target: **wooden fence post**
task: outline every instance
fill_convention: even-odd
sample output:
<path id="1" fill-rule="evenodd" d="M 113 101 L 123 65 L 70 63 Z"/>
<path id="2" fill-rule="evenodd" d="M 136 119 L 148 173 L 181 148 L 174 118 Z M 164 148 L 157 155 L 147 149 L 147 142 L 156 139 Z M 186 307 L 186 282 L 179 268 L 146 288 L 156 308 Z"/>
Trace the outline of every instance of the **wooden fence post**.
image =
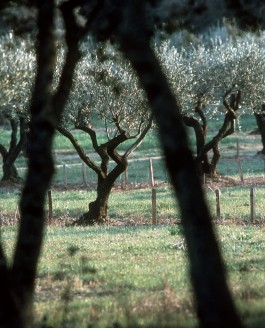
<path id="1" fill-rule="evenodd" d="M 154 188 L 152 188 L 152 224 L 155 225 L 157 224 L 156 206 L 156 189 Z"/>
<path id="2" fill-rule="evenodd" d="M 152 190 L 152 224 L 155 225 L 157 224 L 156 205 L 156 192 L 154 178 L 153 170 L 152 159 L 149 160 L 150 179 Z"/>
<path id="3" fill-rule="evenodd" d="M 126 187 L 128 183 L 128 166 L 127 166 L 124 173 L 124 186 Z"/>
<path id="4" fill-rule="evenodd" d="M 244 184 L 244 180 L 242 167 L 240 155 L 239 148 L 239 141 L 237 138 L 237 155 L 236 155 L 238 167 L 239 175 L 240 175 L 240 179 L 242 183 L 243 184 Z"/>
<path id="5" fill-rule="evenodd" d="M 64 187 L 67 188 L 67 173 L 66 166 L 67 165 L 63 164 L 63 173 Z"/>
<path id="6" fill-rule="evenodd" d="M 251 220 L 252 224 L 254 222 L 256 217 L 255 200 L 255 193 L 256 195 L 255 189 L 253 186 L 250 190 L 250 208 Z"/>
<path id="7" fill-rule="evenodd" d="M 83 183 L 86 188 L 88 186 L 87 179 L 86 170 L 86 166 L 84 162 L 82 162 L 82 173 Z"/>
<path id="8" fill-rule="evenodd" d="M 17 205 L 15 213 L 15 218 L 18 222 L 20 219 L 20 210 L 19 205 Z"/>
<path id="9" fill-rule="evenodd" d="M 215 189 L 216 199 L 216 207 L 217 219 L 220 219 L 221 217 L 221 211 L 220 198 L 220 194 L 221 194 L 219 189 L 217 189 L 216 191 Z"/>
<path id="10" fill-rule="evenodd" d="M 152 159 L 149 159 L 149 164 L 150 178 L 151 187 L 154 188 L 154 179 L 153 168 Z"/>
<path id="11" fill-rule="evenodd" d="M 52 194 L 51 190 L 48 190 L 48 221 L 50 222 L 52 220 L 53 214 L 53 209 L 52 198 Z"/>

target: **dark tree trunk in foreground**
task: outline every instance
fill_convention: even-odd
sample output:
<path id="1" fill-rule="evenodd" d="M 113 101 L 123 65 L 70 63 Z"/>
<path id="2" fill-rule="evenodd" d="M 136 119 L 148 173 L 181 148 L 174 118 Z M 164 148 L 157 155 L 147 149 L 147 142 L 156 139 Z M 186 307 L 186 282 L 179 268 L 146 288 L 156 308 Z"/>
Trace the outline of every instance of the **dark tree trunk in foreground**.
<path id="1" fill-rule="evenodd" d="M 16 183 L 22 182 L 22 178 L 19 175 L 15 165 L 15 162 L 22 150 L 24 149 L 26 141 L 26 126 L 24 118 L 20 118 L 19 123 L 14 119 L 10 119 L 11 129 L 11 135 L 9 149 L 7 150 L 4 146 L 0 144 L 0 152 L 2 156 L 3 160 L 3 175 L 1 181 Z M 20 137 L 18 142 L 17 138 L 18 130 L 18 125 L 20 125 Z"/>
<path id="2" fill-rule="evenodd" d="M 224 266 L 211 222 L 211 217 L 203 195 L 203 191 L 196 173 L 196 168 L 191 153 L 188 149 L 186 136 L 179 112 L 179 105 L 174 99 L 170 92 L 165 79 L 151 50 L 144 41 L 138 44 L 132 40 L 140 39 L 133 35 L 128 34 L 126 38 L 121 39 L 123 50 L 133 64 L 146 91 L 159 128 L 160 139 L 165 156 L 167 168 L 180 205 L 185 236 L 187 243 L 190 263 L 191 277 L 197 304 L 197 313 L 202 327 L 242 327 L 234 306 L 225 277 Z"/>
<path id="3" fill-rule="evenodd" d="M 78 44 L 79 29 L 75 22 L 73 11 L 75 5 L 71 6 L 69 2 L 65 3 L 61 6 L 66 30 L 66 41 L 68 49 L 58 88 L 53 97 L 51 93 L 51 86 L 54 74 L 55 64 L 54 14 L 54 0 L 46 0 L 37 4 L 38 11 L 38 25 L 37 72 L 30 111 L 31 117 L 31 123 L 28 144 L 28 170 L 25 183 L 20 201 L 21 218 L 12 267 L 8 265 L 0 243 L 0 328 L 29 328 L 33 326 L 33 302 L 35 279 L 39 257 L 41 251 L 45 221 L 45 199 L 54 171 L 54 167 L 52 155 L 52 145 L 53 137 L 71 88 L 75 66 L 79 57 Z"/>
<path id="4" fill-rule="evenodd" d="M 146 40 L 139 39 L 139 30 L 136 36 L 133 28 L 125 33 L 121 39 L 122 49 L 133 65 L 147 94 L 159 129 L 160 139 L 164 153 L 168 171 L 179 202 L 182 215 L 182 222 L 187 243 L 191 274 L 191 279 L 196 299 L 198 317 L 202 327 L 241 327 L 241 323 L 234 306 L 233 301 L 226 280 L 223 262 L 211 221 L 211 217 L 203 195 L 203 191 L 196 171 L 196 167 L 187 143 L 187 139 L 180 115 L 180 106 L 174 98 L 156 59 Z"/>
<path id="5" fill-rule="evenodd" d="M 225 270 L 211 220 L 211 216 L 205 200 L 201 184 L 196 172 L 196 167 L 191 152 L 188 147 L 186 132 L 181 118 L 179 102 L 173 95 L 156 57 L 149 44 L 149 38 L 145 23 L 147 19 L 144 14 L 142 1 L 136 1 L 125 6 L 123 20 L 119 27 L 118 37 L 121 48 L 125 55 L 129 59 L 137 73 L 148 98 L 153 114 L 158 126 L 161 144 L 164 152 L 167 167 L 181 210 L 183 227 L 188 249 L 188 255 L 190 263 L 191 282 L 194 290 L 197 308 L 197 312 L 201 327 L 241 327 L 241 323 L 235 308 L 225 275 Z M 96 34 L 104 16 L 98 20 L 94 12 L 94 20 L 93 29 Z M 112 26 L 115 30 L 115 20 Z"/>
<path id="6" fill-rule="evenodd" d="M 28 171 L 20 202 L 21 222 L 14 257 L 12 268 L 4 268 L 8 274 L 8 281 L 0 281 L 2 291 L 3 284 L 7 288 L 13 297 L 14 307 L 16 307 L 19 316 L 16 321 L 21 320 L 19 327 L 32 327 L 33 321 L 33 300 L 34 284 L 38 260 L 41 248 L 44 223 L 44 205 L 46 193 L 54 170 L 51 152 L 51 146 L 54 127 L 50 118 L 52 98 L 50 92 L 54 67 L 54 56 L 55 48 L 52 34 L 53 28 L 53 11 L 54 4 L 52 0 L 48 0 L 44 5 L 39 4 L 39 16 L 38 20 L 39 34 L 39 43 L 37 51 L 37 73 L 30 111 L 31 117 L 31 124 L 29 138 L 29 156 Z M 0 309 L 1 327 L 15 327 L 7 313 L 3 313 L 3 305 L 5 301 L 0 293 Z"/>
<path id="7" fill-rule="evenodd" d="M 187 136 L 181 116 L 181 110 L 179 102 L 173 95 L 169 86 L 168 82 L 150 45 L 151 31 L 147 29 L 148 18 L 144 15 L 143 2 L 139 1 L 127 2 L 122 6 L 111 6 L 108 2 L 104 2 L 105 7 L 95 7 L 88 11 L 88 24 L 93 33 L 99 38 L 104 39 L 117 37 L 121 49 L 133 66 L 146 93 L 150 106 L 158 127 L 161 145 L 164 152 L 166 164 L 176 196 L 179 201 L 185 238 L 187 243 L 191 280 L 195 296 L 198 317 L 201 327 L 221 328 L 226 327 L 242 327 L 241 322 L 234 305 L 232 297 L 227 284 L 223 261 L 214 231 L 209 210 L 207 206 L 200 180 L 196 171 L 196 165 L 188 145 Z"/>
<path id="8" fill-rule="evenodd" d="M 262 154 L 265 155 L 265 106 L 263 103 L 262 108 L 260 113 L 255 113 L 255 116 L 257 124 L 259 131 L 259 132 L 261 136 L 262 147 L 263 147 L 261 151 L 258 151 L 258 154 Z"/>

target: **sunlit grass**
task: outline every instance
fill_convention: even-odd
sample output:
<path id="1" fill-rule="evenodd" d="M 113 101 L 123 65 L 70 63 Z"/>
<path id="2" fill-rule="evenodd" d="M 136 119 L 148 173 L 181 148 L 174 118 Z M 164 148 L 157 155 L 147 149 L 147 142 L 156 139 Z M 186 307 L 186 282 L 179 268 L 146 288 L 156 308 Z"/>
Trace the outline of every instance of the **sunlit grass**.
<path id="1" fill-rule="evenodd" d="M 221 218 L 224 220 L 232 220 L 240 222 L 242 220 L 246 222 L 250 222 L 251 215 L 250 198 L 250 187 L 230 187 L 228 188 L 222 188 L 221 191 L 220 203 L 221 205 Z M 264 202 L 265 192 L 265 187 L 257 187 L 255 190 L 255 206 L 256 218 L 263 221 L 265 218 L 265 206 Z M 216 197 L 213 191 L 208 190 L 207 194 L 209 203 L 214 217 L 216 215 Z"/>
<path id="2" fill-rule="evenodd" d="M 166 184 L 157 186 L 157 212 L 158 224 L 165 219 L 173 219 L 170 226 L 163 225 L 151 226 L 151 188 L 131 189 L 118 187 L 124 183 L 124 175 L 119 179 L 109 201 L 109 215 L 113 222 L 120 220 L 125 223 L 135 219 L 146 226 L 96 227 L 83 228 L 71 227 L 59 227 L 55 225 L 69 220 L 76 219 L 88 209 L 88 203 L 94 200 L 96 195 L 94 191 L 96 178 L 92 172 L 87 170 L 89 189 L 71 190 L 52 189 L 53 207 L 53 221 L 47 230 L 36 283 L 36 327 L 89 327 L 121 327 L 151 326 L 156 327 L 196 327 L 196 322 L 189 283 L 185 248 L 178 246 L 179 241 L 183 246 L 179 211 L 170 187 Z M 265 286 L 264 233 L 265 189 L 261 187 L 256 188 L 256 216 L 260 225 L 253 225 L 250 221 L 250 187 L 245 187 L 221 188 L 221 220 L 216 220 L 216 203 L 214 190 L 206 189 L 206 194 L 220 241 L 229 277 L 231 288 L 243 319 L 247 327 L 263 327 L 265 320 Z M 150 180 L 149 171 L 149 157 L 154 157 L 160 153 L 155 135 L 151 133 L 132 157 L 137 160 L 129 163 L 129 183 L 144 184 Z M 258 138 L 242 134 L 240 141 L 240 154 L 250 156 L 241 160 L 245 177 L 263 174 L 264 161 L 254 155 L 260 146 Z M 0 192 L 0 220 L 7 217 L 15 218 L 19 193 Z M 82 169 L 78 157 L 66 159 L 69 166 L 67 173 L 68 183 L 83 184 Z M 17 226 L 1 226 L 1 240 L 10 260 L 14 245 Z M 219 172 L 233 176 L 238 176 L 237 164 L 235 160 L 224 161 L 220 159 Z M 153 159 L 155 180 L 160 182 L 168 181 L 162 160 Z M 65 137 L 57 136 L 55 146 L 60 152 L 73 152 L 72 147 Z M 224 143 L 227 151 L 224 155 L 235 156 L 237 136 L 230 136 Z M 54 182 L 63 182 L 62 166 L 55 177 Z M 85 137 L 77 133 L 87 151 L 91 151 Z M 249 122 L 246 131 L 252 130 L 252 126 Z M 56 164 L 63 164 L 61 159 Z M 146 160 L 138 159 L 146 156 Z"/>
<path id="3" fill-rule="evenodd" d="M 168 226 L 122 227 L 105 227 L 80 228 L 74 227 L 49 227 L 45 235 L 45 241 L 39 266 L 36 287 L 35 305 L 38 321 L 46 315 L 46 323 L 54 327 L 61 327 L 63 321 L 72 327 L 87 327 L 88 323 L 93 327 L 113 327 L 115 323 L 122 327 L 130 327 L 129 322 L 135 326 L 172 327 L 196 327 L 196 322 L 189 279 L 185 248 L 175 246 L 183 240 L 180 226 L 176 226 L 174 235 Z M 264 275 L 265 265 L 264 255 L 265 245 L 264 236 L 265 230 L 264 226 L 224 224 L 215 226 L 224 258 L 232 292 L 246 327 L 262 327 L 265 321 L 265 279 Z M 1 232 L 5 250 L 9 255 L 12 251 L 16 231 L 16 227 L 2 227 Z"/>
<path id="4" fill-rule="evenodd" d="M 152 218 L 152 193 L 150 187 L 136 189 L 114 189 L 110 196 L 109 203 L 109 217 L 112 219 L 121 219 L 126 223 L 126 219 L 142 218 L 147 224 Z M 54 222 L 62 220 L 76 219 L 88 210 L 88 204 L 96 198 L 96 191 L 83 189 L 77 190 L 52 190 L 53 210 Z M 221 220 L 239 222 L 243 221 L 247 223 L 250 222 L 251 213 L 250 204 L 250 187 L 237 187 L 221 188 L 220 204 L 221 206 Z M 180 220 L 180 215 L 178 205 L 175 200 L 172 189 L 169 185 L 166 184 L 156 187 L 156 198 L 157 220 L 171 219 Z M 14 217 L 18 206 L 19 193 L 0 193 L 1 198 L 0 205 L 0 216 L 5 217 Z M 255 206 L 256 218 L 260 221 L 265 221 L 265 204 L 264 206 L 265 191 L 265 187 L 255 187 Z M 213 189 L 206 188 L 205 192 L 214 220 L 216 217 L 216 196 Z"/>

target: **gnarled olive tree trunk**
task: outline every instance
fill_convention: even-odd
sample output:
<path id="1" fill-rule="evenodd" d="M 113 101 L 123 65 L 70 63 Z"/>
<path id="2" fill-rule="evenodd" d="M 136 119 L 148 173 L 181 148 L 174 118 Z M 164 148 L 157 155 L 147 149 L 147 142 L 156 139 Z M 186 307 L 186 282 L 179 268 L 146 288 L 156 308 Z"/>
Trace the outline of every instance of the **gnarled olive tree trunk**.
<path id="1" fill-rule="evenodd" d="M 2 145 L 0 143 L 0 154 L 2 155 L 3 161 L 2 170 L 3 168 L 3 175 L 1 181 L 16 183 L 22 182 L 22 178 L 19 175 L 16 167 L 15 162 L 21 152 L 24 148 L 26 141 L 26 124 L 24 118 L 20 118 L 19 123 L 14 119 L 10 119 L 11 129 L 11 133 L 9 149 L 7 149 Z M 18 125 L 20 125 L 20 137 L 18 142 L 17 138 L 18 130 Z"/>
<path id="2" fill-rule="evenodd" d="M 237 91 L 236 93 L 229 94 L 229 92 L 225 95 L 223 103 L 227 111 L 224 117 L 223 123 L 217 134 L 206 144 L 202 147 L 195 160 L 197 163 L 201 163 L 212 149 L 213 154 L 212 158 L 209 164 L 208 170 L 209 169 L 208 173 L 213 177 L 218 175 L 217 166 L 221 157 L 219 146 L 220 142 L 229 135 L 233 134 L 235 130 L 235 126 L 236 112 L 239 108 L 241 97 L 241 92 Z M 229 101 L 225 98 L 229 95 Z"/>
<path id="3" fill-rule="evenodd" d="M 108 173 L 106 176 L 98 175 L 97 190 L 97 195 L 95 200 L 89 203 L 88 208 L 90 209 L 85 213 L 73 224 L 84 225 L 103 224 L 107 222 L 108 218 L 108 205 L 109 197 L 116 179 L 126 170 L 127 166 L 127 160 L 123 159 L 120 164 L 116 166 L 114 170 Z"/>
<path id="4" fill-rule="evenodd" d="M 96 199 L 88 205 L 88 212 L 84 213 L 80 218 L 73 223 L 75 225 L 82 225 L 105 224 L 108 218 L 108 202 L 111 191 L 117 178 L 125 171 L 128 166 L 128 157 L 141 143 L 152 126 L 153 120 L 153 115 L 150 115 L 146 125 L 137 135 L 131 137 L 129 133 L 124 130 L 118 125 L 117 135 L 102 144 L 98 143 L 96 130 L 93 129 L 85 123 L 79 123 L 74 127 L 88 134 L 91 140 L 94 150 L 100 158 L 101 163 L 98 165 L 88 156 L 83 148 L 74 137 L 70 131 L 61 126 L 56 129 L 63 135 L 68 138 L 76 150 L 83 162 L 97 174 L 97 180 Z M 119 154 L 117 147 L 130 139 L 134 140 L 124 153 L 123 155 Z M 114 168 L 110 171 L 109 168 L 109 163 L 111 159 L 115 164 Z"/>
<path id="5" fill-rule="evenodd" d="M 101 161 L 100 165 L 98 165 L 89 158 L 83 148 L 74 137 L 70 131 L 63 127 L 58 127 L 57 130 L 63 135 L 68 138 L 76 150 L 79 156 L 85 164 L 93 170 L 97 175 L 97 187 L 96 191 L 97 195 L 95 200 L 88 204 L 88 212 L 85 212 L 79 219 L 74 222 L 74 225 L 87 225 L 102 224 L 106 223 L 108 216 L 108 202 L 111 191 L 116 180 L 126 169 L 128 165 L 127 158 L 131 152 L 127 152 L 123 155 L 119 155 L 116 148 L 125 141 L 129 139 L 129 137 L 125 131 L 123 131 L 112 139 L 108 140 L 105 144 L 98 145 L 96 131 L 85 125 L 76 125 L 77 128 L 87 133 L 91 138 L 94 149 L 99 156 Z M 150 129 L 152 120 L 150 120 L 150 124 L 144 130 L 134 145 L 137 146 L 144 137 L 149 129 Z M 115 167 L 109 172 L 109 163 L 111 159 L 116 163 Z M 131 150 L 135 148 L 132 147 Z"/>
<path id="6" fill-rule="evenodd" d="M 211 164 L 209 160 L 208 153 L 206 152 L 202 155 L 200 159 L 198 159 L 198 156 L 202 151 L 206 143 L 206 134 L 207 126 L 202 125 L 196 118 L 187 116 L 182 116 L 183 122 L 184 122 L 186 126 L 192 127 L 194 131 L 196 140 L 196 150 L 195 161 L 197 165 L 197 171 L 199 176 L 203 176 L 205 174 L 211 175 Z"/>

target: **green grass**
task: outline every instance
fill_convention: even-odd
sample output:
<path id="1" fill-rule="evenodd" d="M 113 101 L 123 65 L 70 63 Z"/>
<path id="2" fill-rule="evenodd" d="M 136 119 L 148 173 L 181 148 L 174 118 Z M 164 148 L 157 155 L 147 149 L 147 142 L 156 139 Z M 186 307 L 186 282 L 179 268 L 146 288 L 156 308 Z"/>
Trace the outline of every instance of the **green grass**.
<path id="1" fill-rule="evenodd" d="M 151 226 L 151 192 L 150 188 L 132 190 L 116 188 L 111 195 L 109 203 L 109 214 L 112 222 L 133 223 L 144 223 L 144 225 L 114 227 L 110 226 L 84 228 L 60 227 L 61 222 L 76 219 L 87 210 L 88 203 L 95 198 L 94 186 L 95 178 L 93 172 L 87 170 L 87 178 L 90 186 L 89 190 L 52 190 L 54 222 L 47 229 L 36 285 L 36 328 L 79 327 L 101 328 L 106 327 L 195 327 L 197 323 L 194 313 L 191 290 L 188 279 L 186 254 L 179 224 L 168 226 L 162 225 L 170 220 L 171 224 L 180 222 L 180 215 L 170 187 L 165 184 L 157 186 L 157 214 L 158 222 L 163 224 L 155 227 Z M 228 272 L 230 285 L 246 327 L 264 327 L 265 317 L 265 309 L 264 211 L 265 188 L 261 187 L 256 188 L 256 215 L 260 225 L 250 225 L 250 187 L 221 188 L 221 219 L 218 223 L 217 229 Z M 242 117 L 242 134 L 231 136 L 221 143 L 225 157 L 233 157 L 236 153 L 236 141 L 240 136 L 240 152 L 245 177 L 264 174 L 264 160 L 253 156 L 261 148 L 259 137 L 246 134 L 254 129 L 253 117 Z M 149 158 L 160 154 L 157 139 L 154 133 L 150 133 L 139 149 L 132 155 L 135 160 L 129 163 L 129 182 L 140 184 L 149 181 Z M 67 163 L 67 183 L 82 184 L 82 171 L 78 157 L 73 157 L 72 147 L 63 136 L 56 136 L 57 164 Z M 0 191 L 0 219 L 13 220 L 16 212 L 19 193 Z M 17 226 L 1 226 L 1 240 L 10 260 L 14 246 Z M 220 160 L 219 173 L 238 176 L 236 159 L 224 159 Z M 168 181 L 162 160 L 154 159 L 153 164 L 156 181 Z M 209 189 L 205 190 L 214 219 L 216 218 L 215 209 L 215 193 Z M 74 132 L 90 153 L 89 142 L 78 132 Z M 63 170 L 61 166 L 53 182 L 63 183 Z M 1 139 L 8 141 L 8 131 L 1 131 Z M 209 127 L 210 133 L 218 122 L 212 122 Z M 123 176 L 117 182 L 117 186 L 123 184 Z M 23 166 L 24 159 L 20 158 L 18 164 Z M 190 143 L 194 145 L 192 137 Z M 144 157 L 148 159 L 138 160 Z"/>
<path id="2" fill-rule="evenodd" d="M 121 220 L 125 223 L 133 219 L 142 220 L 143 223 L 151 222 L 152 205 L 150 188 L 142 188 L 133 190 L 116 189 L 111 193 L 109 201 L 109 215 L 112 220 Z M 78 190 L 52 191 L 54 221 L 58 223 L 72 219 L 76 219 L 88 209 L 88 203 L 94 200 L 96 196 L 95 191 L 90 191 L 83 189 Z M 250 187 L 226 187 L 220 189 L 221 193 L 220 204 L 221 202 L 221 219 L 225 222 L 250 222 Z M 171 188 L 167 185 L 161 185 L 156 188 L 157 194 L 157 218 L 162 222 L 169 219 L 179 221 L 180 217 L 179 210 L 174 198 Z M 14 218 L 17 208 L 17 204 L 19 193 L 15 194 L 11 192 L 0 193 L 1 198 L 0 207 L 0 216 L 4 218 Z M 256 211 L 256 218 L 262 222 L 265 220 L 264 207 L 265 187 L 256 187 L 255 199 Z M 206 195 L 214 220 L 216 217 L 216 198 L 214 190 L 206 188 Z"/>
<path id="3" fill-rule="evenodd" d="M 191 294 L 186 271 L 185 251 L 174 249 L 171 245 L 177 240 L 182 240 L 180 235 L 172 237 L 166 227 L 127 228 L 95 227 L 93 228 L 49 228 L 46 234 L 44 247 L 40 263 L 36 288 L 36 310 L 38 319 L 48 314 L 48 323 L 55 327 L 61 327 L 62 314 L 66 299 L 66 289 L 70 288 L 68 318 L 74 316 L 78 323 L 74 327 L 87 327 L 88 321 L 95 327 L 114 327 L 115 322 L 126 326 L 129 320 L 132 328 L 134 320 L 138 324 L 163 324 L 177 321 L 187 327 L 196 320 L 192 316 Z M 11 253 L 13 245 L 11 240 L 15 233 L 14 229 L 4 228 L 1 232 L 6 251 Z M 80 316 L 83 316 L 84 324 L 79 321 Z"/>
<path id="4" fill-rule="evenodd" d="M 230 187 L 228 188 L 222 188 L 220 201 L 221 205 L 221 216 L 223 220 L 232 220 L 240 222 L 242 221 L 246 222 L 250 221 L 250 187 Z M 264 203 L 265 193 L 265 187 L 256 187 L 255 198 L 256 214 L 256 218 L 264 221 L 265 217 L 265 207 Z M 214 192 L 208 190 L 207 194 L 210 207 L 212 211 L 214 218 L 216 215 L 216 197 Z"/>
<path id="5" fill-rule="evenodd" d="M 110 195 L 109 206 L 109 214 L 112 219 L 125 219 L 141 218 L 145 221 L 151 219 L 151 188 L 147 189 L 127 190 L 116 190 Z M 55 220 L 67 220 L 73 218 L 77 218 L 88 209 L 88 203 L 94 200 L 96 196 L 95 191 L 78 190 L 80 191 L 52 191 L 53 207 L 53 211 Z M 168 187 L 164 186 L 157 189 L 157 210 L 159 218 L 174 218 L 179 217 L 171 191 Z M 4 217 L 14 217 L 17 205 L 19 194 L 15 195 L 12 193 L 1 193 L 0 214 Z"/>
<path id="6" fill-rule="evenodd" d="M 172 235 L 172 227 L 162 226 L 150 227 L 99 227 L 81 228 L 49 227 L 45 235 L 45 240 L 36 283 L 36 317 L 39 324 L 41 318 L 46 318 L 46 324 L 52 327 L 71 327 L 87 327 L 89 321 L 91 327 L 152 327 L 193 327 L 197 325 L 193 307 L 191 289 L 189 283 L 185 248 L 173 246 L 183 241 L 180 227 L 176 226 Z M 265 249 L 264 233 L 265 228 L 251 225 L 242 226 L 230 224 L 216 226 L 228 273 L 229 281 L 239 311 L 247 327 L 263 327 L 265 320 L 265 279 L 264 275 L 265 265 L 264 253 Z M 15 227 L 5 227 L 1 229 L 2 239 L 7 253 L 11 255 L 16 231 Z"/>

